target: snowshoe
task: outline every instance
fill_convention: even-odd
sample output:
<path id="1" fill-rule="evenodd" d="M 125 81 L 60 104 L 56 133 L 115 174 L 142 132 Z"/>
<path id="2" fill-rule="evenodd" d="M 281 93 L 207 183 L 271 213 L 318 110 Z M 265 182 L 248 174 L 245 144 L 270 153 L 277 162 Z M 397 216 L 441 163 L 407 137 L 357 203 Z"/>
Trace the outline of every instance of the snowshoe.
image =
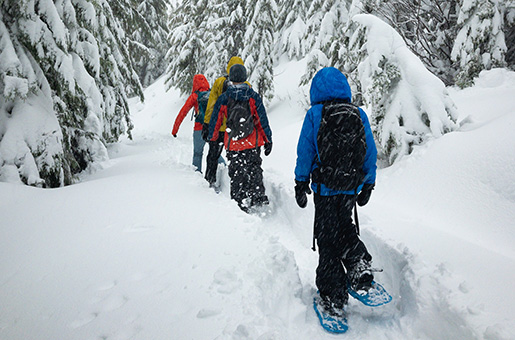
<path id="1" fill-rule="evenodd" d="M 359 289 L 361 290 L 355 290 L 350 287 L 350 285 L 348 289 L 349 295 L 356 299 L 365 305 L 373 307 L 381 306 L 386 304 L 392 301 L 392 297 L 385 289 L 382 285 L 372 280 L 370 287 Z"/>
<path id="2" fill-rule="evenodd" d="M 346 317 L 343 308 L 336 308 L 328 301 L 322 298 L 318 294 L 314 298 L 313 302 L 313 306 L 318 318 L 321 325 L 325 330 L 331 333 L 335 333 L 339 334 L 344 333 L 348 330 L 348 326 Z"/>

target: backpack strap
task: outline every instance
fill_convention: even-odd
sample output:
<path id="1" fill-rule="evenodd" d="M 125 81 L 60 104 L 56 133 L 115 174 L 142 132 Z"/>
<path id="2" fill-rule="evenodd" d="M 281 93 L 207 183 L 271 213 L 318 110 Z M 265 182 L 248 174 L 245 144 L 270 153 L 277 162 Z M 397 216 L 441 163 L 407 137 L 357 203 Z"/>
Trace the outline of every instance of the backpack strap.
<path id="1" fill-rule="evenodd" d="M 230 76 L 226 75 L 222 86 L 222 93 L 226 92 L 227 89 L 229 85 L 230 79 L 229 81 L 229 77 Z"/>

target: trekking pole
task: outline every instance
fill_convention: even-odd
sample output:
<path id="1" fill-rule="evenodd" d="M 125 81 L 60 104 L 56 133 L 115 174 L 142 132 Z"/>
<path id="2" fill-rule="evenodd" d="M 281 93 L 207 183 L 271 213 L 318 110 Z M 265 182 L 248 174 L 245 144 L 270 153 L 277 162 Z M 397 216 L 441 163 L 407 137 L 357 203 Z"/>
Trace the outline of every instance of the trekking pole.
<path id="1" fill-rule="evenodd" d="M 356 228 L 357 235 L 359 236 L 360 234 L 360 230 L 358 217 L 357 208 L 357 203 L 355 203 L 354 216 Z"/>
<path id="2" fill-rule="evenodd" d="M 316 252 L 316 234 L 315 232 L 316 224 L 314 224 L 313 229 L 313 244 L 311 249 L 315 252 Z M 318 185 L 318 193 L 322 192 L 321 191 L 321 185 L 320 183 L 316 184 Z"/>
<path id="3" fill-rule="evenodd" d="M 356 227 L 356 231 L 358 236 L 360 235 L 360 231 L 358 215 L 357 210 L 357 187 L 355 190 L 355 201 L 354 214 L 354 218 Z"/>

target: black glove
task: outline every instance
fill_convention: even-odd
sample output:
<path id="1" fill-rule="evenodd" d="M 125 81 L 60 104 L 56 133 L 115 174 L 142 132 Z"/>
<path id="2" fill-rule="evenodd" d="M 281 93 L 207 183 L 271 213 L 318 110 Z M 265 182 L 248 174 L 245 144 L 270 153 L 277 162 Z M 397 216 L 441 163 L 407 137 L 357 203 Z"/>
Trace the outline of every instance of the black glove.
<path id="1" fill-rule="evenodd" d="M 367 204 L 370 198 L 373 188 L 374 190 L 375 183 L 370 184 L 366 183 L 365 183 L 362 188 L 361 192 L 358 195 L 357 199 L 357 203 L 359 206 L 363 206 Z"/>
<path id="2" fill-rule="evenodd" d="M 264 144 L 264 155 L 267 156 L 271 153 L 272 147 L 272 142 L 268 142 Z"/>
<path id="3" fill-rule="evenodd" d="M 202 139 L 207 142 L 210 140 L 208 140 L 209 130 L 209 124 L 205 123 L 203 124 L 202 133 Z"/>
<path id="4" fill-rule="evenodd" d="M 172 134 L 174 138 L 177 138 L 177 134 Z"/>
<path id="5" fill-rule="evenodd" d="M 307 182 L 297 181 L 296 179 L 295 192 L 295 198 L 297 203 L 299 207 L 304 208 L 307 206 L 307 198 L 306 194 L 311 194 L 311 191 L 309 187 L 309 181 Z"/>

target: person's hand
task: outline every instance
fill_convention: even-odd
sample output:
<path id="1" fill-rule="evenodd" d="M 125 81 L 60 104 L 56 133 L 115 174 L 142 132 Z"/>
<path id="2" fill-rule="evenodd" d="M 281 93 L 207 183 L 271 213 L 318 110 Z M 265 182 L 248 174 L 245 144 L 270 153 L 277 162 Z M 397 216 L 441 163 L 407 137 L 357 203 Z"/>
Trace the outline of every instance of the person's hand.
<path id="1" fill-rule="evenodd" d="M 177 134 L 173 134 L 171 135 L 175 138 L 177 138 Z"/>
<path id="2" fill-rule="evenodd" d="M 202 139 L 207 142 L 208 142 L 209 129 L 209 125 L 206 123 L 203 124 L 202 133 Z"/>
<path id="3" fill-rule="evenodd" d="M 264 144 L 264 155 L 267 156 L 271 153 L 272 147 L 272 142 L 268 142 Z"/>
<path id="4" fill-rule="evenodd" d="M 357 199 L 357 203 L 359 206 L 363 206 L 367 204 L 370 198 L 372 191 L 375 187 L 375 183 L 370 184 L 366 183 L 363 186 L 361 191 L 358 195 Z"/>
<path id="5" fill-rule="evenodd" d="M 309 187 L 309 180 L 308 182 L 298 181 L 296 179 L 295 192 L 295 198 L 297 203 L 299 207 L 304 208 L 307 206 L 307 195 L 305 194 L 311 194 L 311 191 Z"/>

